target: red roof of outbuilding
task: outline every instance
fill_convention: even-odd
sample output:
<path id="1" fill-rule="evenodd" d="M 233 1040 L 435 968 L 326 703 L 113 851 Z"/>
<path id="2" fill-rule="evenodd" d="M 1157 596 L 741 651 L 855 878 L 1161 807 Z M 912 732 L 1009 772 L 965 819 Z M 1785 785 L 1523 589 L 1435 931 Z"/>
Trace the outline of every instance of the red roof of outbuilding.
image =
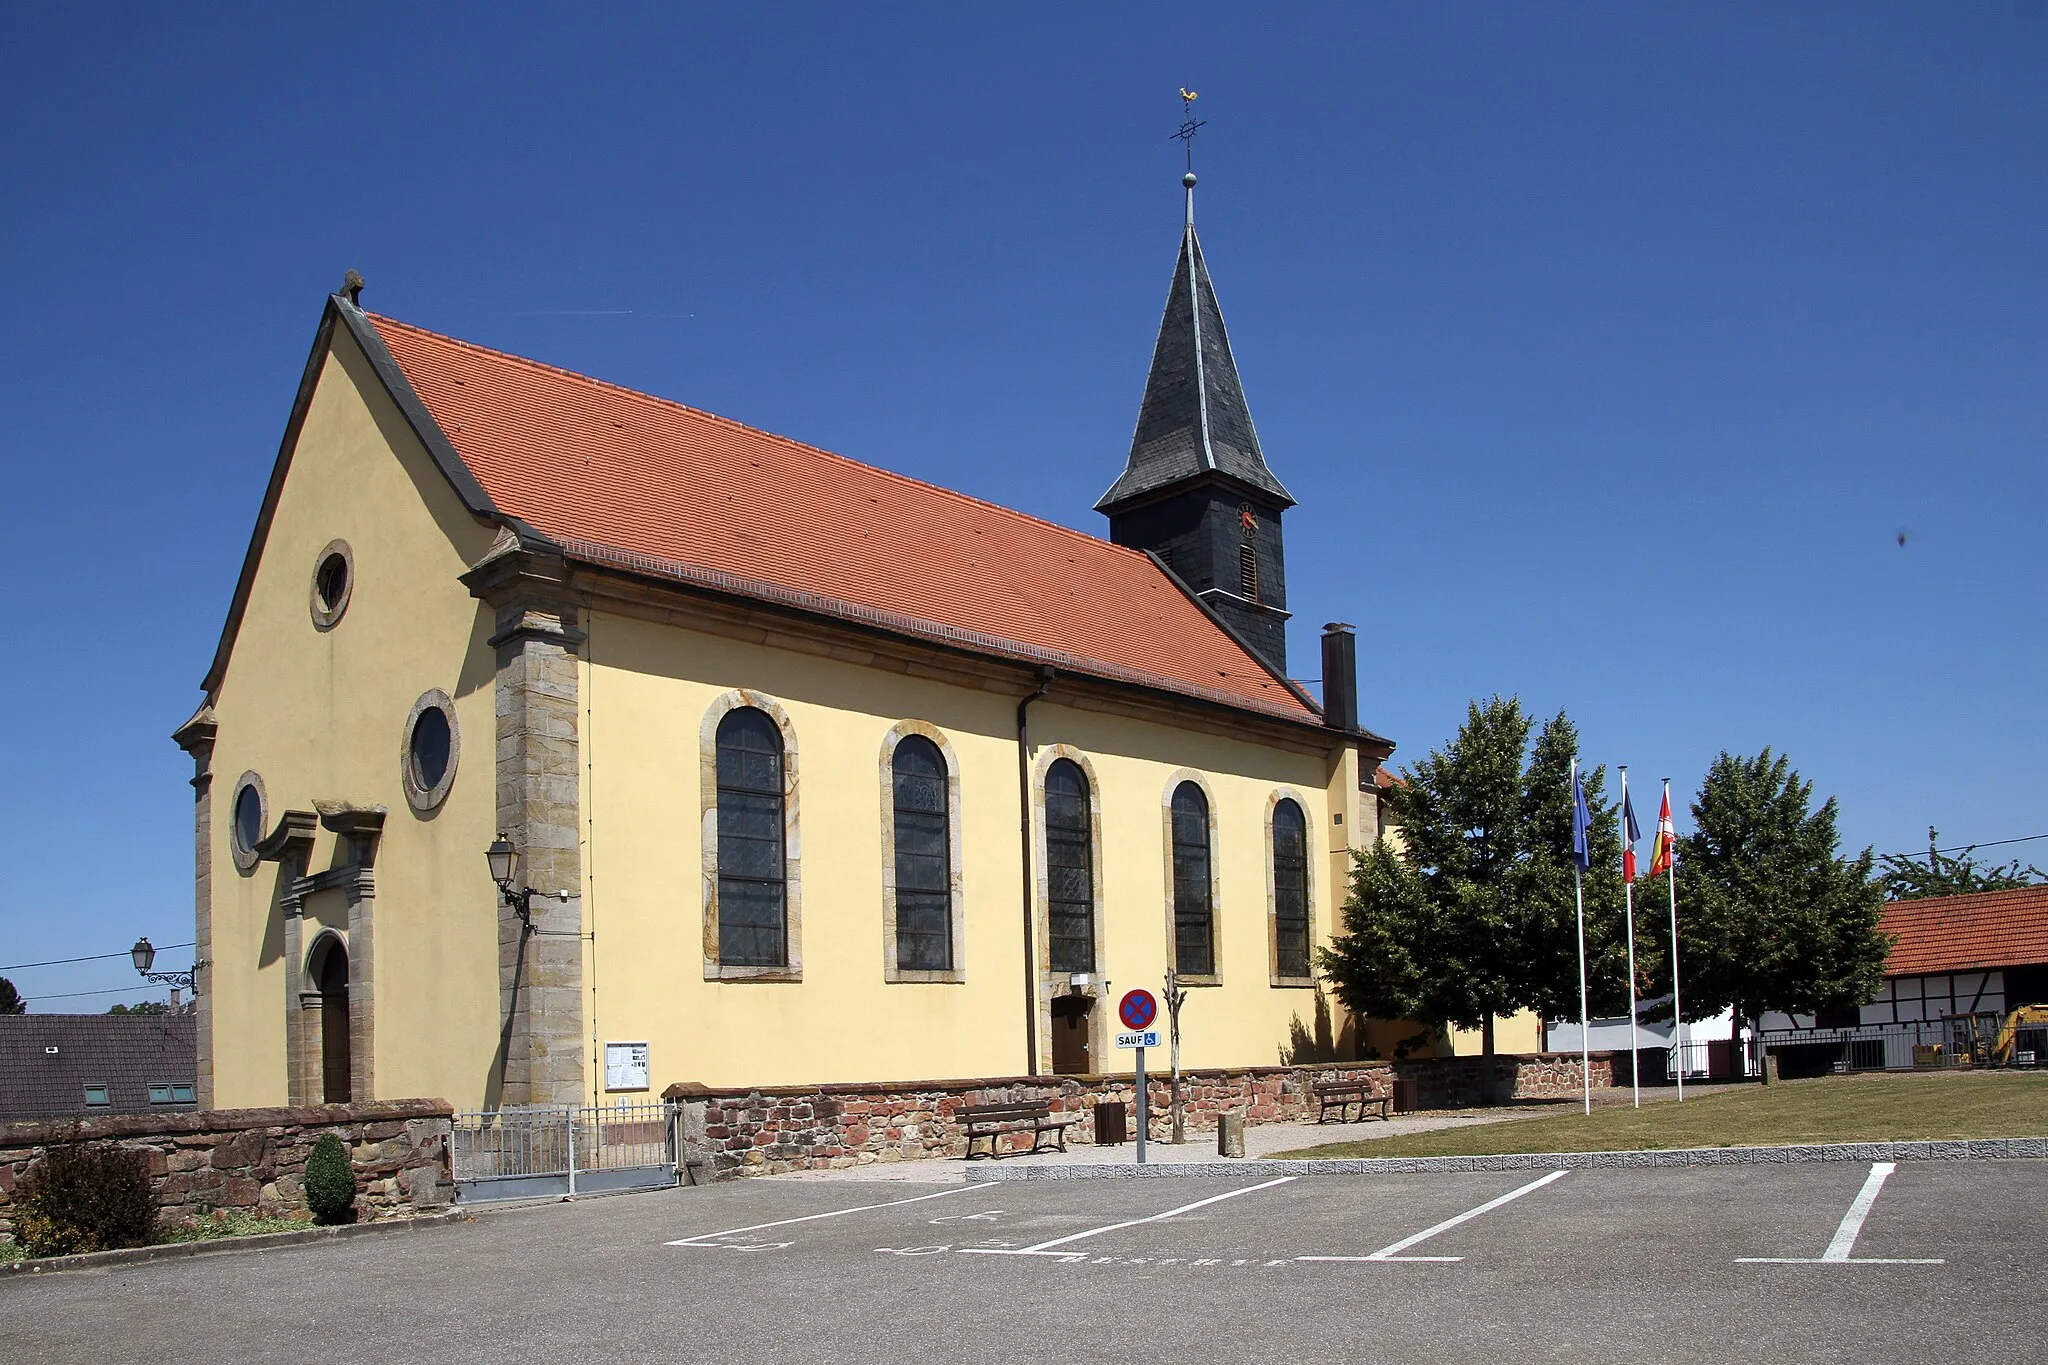
<path id="1" fill-rule="evenodd" d="M 2008 890 L 1891 902 L 1883 908 L 1882 931 L 1898 936 L 1885 970 L 1888 977 L 2048 963 L 2048 884 Z"/>
<path id="2" fill-rule="evenodd" d="M 869 620 L 993 652 L 1045 660 L 1313 723 L 1321 718 L 1200 608 L 1143 553 L 665 400 L 439 335 L 379 315 L 368 317 L 434 420 L 498 508 L 562 544 L 576 557 L 636 567 L 729 576 L 717 586 L 795 601 L 822 599 Z"/>

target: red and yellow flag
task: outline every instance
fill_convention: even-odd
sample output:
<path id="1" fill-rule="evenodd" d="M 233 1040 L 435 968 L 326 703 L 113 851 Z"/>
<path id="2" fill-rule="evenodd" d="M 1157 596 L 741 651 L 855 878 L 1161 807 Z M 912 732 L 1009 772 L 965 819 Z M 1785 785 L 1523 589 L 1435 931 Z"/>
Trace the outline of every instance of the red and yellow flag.
<path id="1" fill-rule="evenodd" d="M 1647 876 L 1654 877 L 1671 869 L 1676 861 L 1675 835 L 1671 812 L 1668 781 L 1665 786 L 1651 862 Z"/>

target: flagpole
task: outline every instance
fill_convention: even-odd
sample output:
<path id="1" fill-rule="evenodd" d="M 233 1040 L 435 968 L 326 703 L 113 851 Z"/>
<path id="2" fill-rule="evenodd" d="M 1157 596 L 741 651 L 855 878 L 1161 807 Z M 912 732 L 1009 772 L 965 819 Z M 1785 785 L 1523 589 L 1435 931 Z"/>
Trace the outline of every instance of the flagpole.
<path id="1" fill-rule="evenodd" d="M 1589 1020 L 1582 870 L 1575 857 L 1574 864 L 1575 897 L 1577 906 L 1577 939 L 1579 980 L 1581 1007 L 1582 1081 L 1585 1114 L 1590 1115 L 1590 1065 Z M 1575 820 L 1579 795 L 1578 776 L 1574 757 L 1571 769 Z"/>
<path id="2" fill-rule="evenodd" d="M 1633 938 L 1632 875 L 1624 875 L 1625 915 L 1629 985 L 1631 1076 L 1634 1107 L 1640 1108 L 1640 1088 L 1635 956 Z M 1627 766 L 1619 765 L 1624 825 L 1629 816 Z M 1631 831 L 1625 827 L 1622 831 L 1624 842 L 1629 845 L 1624 851 L 1624 873 L 1632 874 L 1633 843 L 1630 839 Z"/>
<path id="3" fill-rule="evenodd" d="M 1667 880 L 1670 902 L 1670 931 L 1674 1021 L 1673 1038 L 1677 1062 L 1677 1100 L 1682 1103 L 1684 1096 L 1683 1082 L 1685 1062 L 1680 982 L 1677 914 L 1675 892 L 1675 844 L 1667 852 Z M 1669 811 L 1669 778 L 1664 780 L 1664 810 Z"/>

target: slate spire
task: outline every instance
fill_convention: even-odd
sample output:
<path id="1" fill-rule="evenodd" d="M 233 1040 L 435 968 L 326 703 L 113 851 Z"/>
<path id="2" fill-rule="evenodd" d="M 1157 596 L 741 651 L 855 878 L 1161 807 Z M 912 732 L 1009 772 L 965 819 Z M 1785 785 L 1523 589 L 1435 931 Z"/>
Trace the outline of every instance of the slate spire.
<path id="1" fill-rule="evenodd" d="M 1185 176 L 1186 214 L 1179 252 L 1125 471 L 1096 504 L 1096 510 L 1112 516 L 1125 505 L 1204 474 L 1221 474 L 1285 508 L 1295 501 L 1267 467 L 1248 408 L 1211 278 L 1194 225 L 1193 200 L 1195 177 L 1191 171 Z"/>
<path id="2" fill-rule="evenodd" d="M 1286 591 L 1281 515 L 1296 502 L 1267 466 L 1251 418 L 1194 223 L 1193 194 L 1196 178 L 1191 168 L 1184 178 L 1186 209 L 1181 243 L 1126 468 L 1095 507 L 1109 518 L 1111 541 L 1152 553 L 1219 619 L 1281 678 L 1286 676 Z M 1182 135 L 1200 125 L 1190 118 Z"/>

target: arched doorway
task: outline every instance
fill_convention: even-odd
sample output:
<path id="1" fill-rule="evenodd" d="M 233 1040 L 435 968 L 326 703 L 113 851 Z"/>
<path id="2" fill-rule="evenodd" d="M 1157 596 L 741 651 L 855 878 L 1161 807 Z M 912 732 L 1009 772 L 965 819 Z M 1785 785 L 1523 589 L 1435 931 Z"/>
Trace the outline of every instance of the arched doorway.
<path id="1" fill-rule="evenodd" d="M 1091 1059 L 1090 1035 L 1093 998 L 1086 995 L 1061 995 L 1053 1000 L 1051 1010 L 1053 1070 L 1055 1074 L 1072 1075 L 1095 1074 Z"/>
<path id="2" fill-rule="evenodd" d="M 330 935 L 317 944 L 310 974 L 320 996 L 320 1031 L 322 1098 L 327 1103 L 348 1103 L 352 1098 L 347 948 L 338 939 Z"/>

